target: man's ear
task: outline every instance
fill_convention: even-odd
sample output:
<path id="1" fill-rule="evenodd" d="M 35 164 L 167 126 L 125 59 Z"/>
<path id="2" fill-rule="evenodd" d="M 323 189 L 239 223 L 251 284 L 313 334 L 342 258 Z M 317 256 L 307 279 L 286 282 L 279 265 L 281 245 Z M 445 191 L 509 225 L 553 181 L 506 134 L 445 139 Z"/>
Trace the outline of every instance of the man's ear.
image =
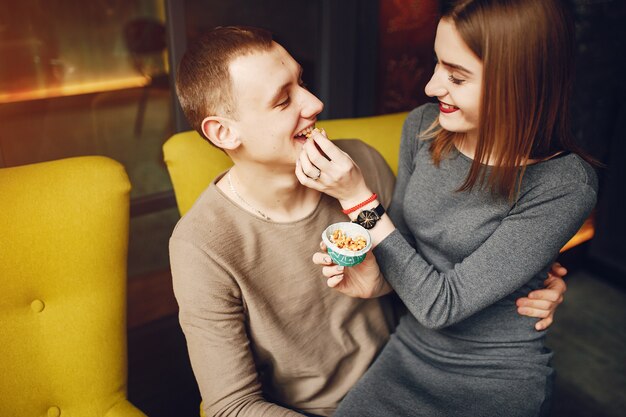
<path id="1" fill-rule="evenodd" d="M 235 150 L 241 143 L 237 133 L 230 119 L 217 116 L 208 116 L 202 122 L 201 127 L 204 134 L 213 144 L 220 148 L 227 150 Z"/>

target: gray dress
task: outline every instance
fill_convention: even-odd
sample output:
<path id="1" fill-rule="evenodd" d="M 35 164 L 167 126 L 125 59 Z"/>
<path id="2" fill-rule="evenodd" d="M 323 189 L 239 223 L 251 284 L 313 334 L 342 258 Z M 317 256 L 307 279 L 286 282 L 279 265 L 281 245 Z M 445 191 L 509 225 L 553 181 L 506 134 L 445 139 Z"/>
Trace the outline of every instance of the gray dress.
<path id="1" fill-rule="evenodd" d="M 373 365 L 342 402 L 335 416 L 474 416 L 538 416 L 545 410 L 550 398 L 552 370 L 549 363 L 552 353 L 544 347 L 545 333 L 533 329 L 537 320 L 517 314 L 514 300 L 540 287 L 560 249 L 577 230 L 590 212 L 596 202 L 597 180 L 594 170 L 576 154 L 567 154 L 527 167 L 518 199 L 512 204 L 476 187 L 470 192 L 456 192 L 466 176 L 472 161 L 455 150 L 437 168 L 430 158 L 429 141 L 417 140 L 418 134 L 430 126 L 438 114 L 437 106 L 428 104 L 410 112 L 403 128 L 398 179 L 389 213 L 398 229 L 385 239 L 374 251 L 384 275 L 410 311 L 401 319 L 396 331 Z"/>

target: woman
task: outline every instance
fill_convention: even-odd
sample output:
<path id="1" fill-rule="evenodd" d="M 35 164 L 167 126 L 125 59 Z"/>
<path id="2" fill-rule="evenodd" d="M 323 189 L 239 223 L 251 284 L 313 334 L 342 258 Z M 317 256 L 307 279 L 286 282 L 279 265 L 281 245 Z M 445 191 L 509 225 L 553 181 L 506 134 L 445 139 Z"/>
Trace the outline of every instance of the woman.
<path id="1" fill-rule="evenodd" d="M 445 7 L 436 34 L 435 47 L 438 63 L 425 92 L 439 101 L 439 105 L 425 105 L 410 113 L 403 128 L 398 178 L 388 217 L 362 179 L 360 171 L 345 155 L 339 155 L 328 140 L 318 134 L 314 139 L 331 161 L 317 153 L 313 143 L 307 144 L 295 172 L 302 183 L 337 197 L 351 217 L 371 227 L 374 257 L 354 269 L 331 266 L 325 253 L 313 255 L 331 287 L 355 297 L 376 297 L 395 289 L 409 311 L 374 364 L 341 404 L 335 416 L 535 416 L 545 412 L 550 399 L 551 353 L 544 346 L 545 333 L 533 330 L 533 320 L 516 314 L 515 299 L 537 288 L 563 245 L 574 235 L 595 204 L 597 187 L 595 172 L 571 141 L 568 131 L 567 110 L 572 50 L 572 26 L 558 0 L 462 0 Z"/>

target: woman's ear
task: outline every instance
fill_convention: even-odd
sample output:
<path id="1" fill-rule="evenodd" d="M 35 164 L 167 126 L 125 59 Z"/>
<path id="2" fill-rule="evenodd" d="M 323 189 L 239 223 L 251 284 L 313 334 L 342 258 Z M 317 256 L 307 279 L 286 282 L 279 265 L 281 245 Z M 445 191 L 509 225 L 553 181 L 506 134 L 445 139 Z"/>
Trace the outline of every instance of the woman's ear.
<path id="1" fill-rule="evenodd" d="M 201 127 L 204 134 L 214 145 L 225 150 L 235 150 L 241 143 L 237 133 L 230 119 L 217 116 L 208 116 L 202 122 Z"/>

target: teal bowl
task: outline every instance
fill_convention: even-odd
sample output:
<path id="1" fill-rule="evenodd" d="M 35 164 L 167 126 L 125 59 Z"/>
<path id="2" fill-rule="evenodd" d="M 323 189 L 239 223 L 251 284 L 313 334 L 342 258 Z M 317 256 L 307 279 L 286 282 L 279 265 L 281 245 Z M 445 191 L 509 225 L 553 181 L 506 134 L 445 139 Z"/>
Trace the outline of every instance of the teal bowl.
<path id="1" fill-rule="evenodd" d="M 349 222 L 342 222 L 338 223 L 335 223 L 327 227 L 322 234 L 322 239 L 327 248 L 328 253 L 333 263 L 347 267 L 351 267 L 359 264 L 365 259 L 366 253 L 370 250 L 372 245 L 370 236 L 367 230 L 361 226 L 357 224 Z M 329 239 L 337 228 L 343 230 L 348 237 L 355 238 L 362 235 L 366 240 L 366 247 L 358 251 L 354 251 L 346 249 L 339 248 Z"/>

